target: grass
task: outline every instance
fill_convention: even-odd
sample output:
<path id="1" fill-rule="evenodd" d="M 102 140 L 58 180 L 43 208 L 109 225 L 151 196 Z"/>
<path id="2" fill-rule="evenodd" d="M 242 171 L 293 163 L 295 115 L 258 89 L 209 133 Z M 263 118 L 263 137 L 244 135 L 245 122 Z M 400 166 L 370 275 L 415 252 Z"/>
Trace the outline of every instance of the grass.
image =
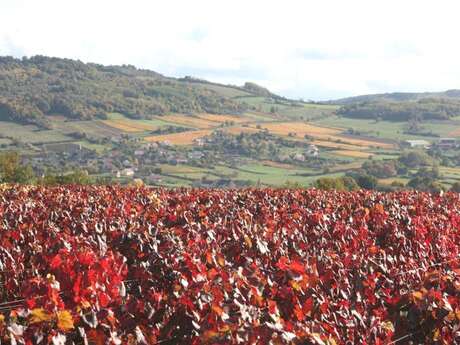
<path id="1" fill-rule="evenodd" d="M 106 124 L 113 127 L 121 130 L 125 132 L 133 132 L 131 133 L 150 131 L 163 127 L 168 126 L 177 126 L 177 123 L 167 121 L 165 117 L 161 116 L 155 117 L 151 119 L 132 119 L 125 116 L 117 113 L 113 113 L 109 115 L 108 120 L 102 121 Z"/>
<path id="2" fill-rule="evenodd" d="M 378 138 L 396 140 L 425 139 L 432 140 L 438 138 L 406 134 L 403 133 L 407 122 L 376 121 L 367 119 L 355 119 L 333 116 L 314 121 L 315 124 L 326 126 L 340 127 L 344 129 L 352 129 L 364 132 L 374 137 Z M 431 131 L 436 135 L 443 137 L 446 136 L 450 136 L 453 129 L 451 124 L 447 121 L 443 123 L 439 121 L 425 121 L 422 125 L 426 131 Z M 458 132 L 456 136 L 460 136 L 460 132 Z"/>
<path id="3" fill-rule="evenodd" d="M 161 169 L 162 173 L 173 174 L 183 173 L 186 174 L 193 174 L 197 173 L 206 172 L 206 169 L 184 165 L 177 165 L 163 164 L 158 165 Z"/>
<path id="4" fill-rule="evenodd" d="M 103 153 L 107 148 L 107 146 L 105 145 L 96 144 L 90 143 L 86 141 L 78 141 L 74 142 L 77 144 L 81 144 L 84 147 L 95 151 L 100 154 L 101 153 Z"/>
<path id="5" fill-rule="evenodd" d="M 240 97 L 236 100 L 243 102 L 255 107 L 260 111 L 266 113 L 270 113 L 273 107 L 276 109 L 276 115 L 293 120 L 304 119 L 311 119 L 320 116 L 330 116 L 338 107 L 334 105 L 326 105 L 307 103 L 295 103 L 295 105 L 289 102 L 279 101 L 281 102 L 275 102 L 264 97 L 252 96 L 248 97 Z"/>
<path id="6" fill-rule="evenodd" d="M 250 95 L 248 92 L 235 88 L 227 86 L 214 85 L 210 84 L 203 83 L 203 84 L 194 83 L 193 85 L 202 87 L 204 89 L 212 90 L 226 96 L 230 98 L 243 97 Z"/>
<path id="7" fill-rule="evenodd" d="M 91 137 L 96 138 L 102 138 L 107 137 L 118 136 L 123 132 L 118 129 L 109 126 L 98 120 L 82 121 L 66 121 L 62 119 L 57 118 L 53 119 L 53 124 L 56 130 L 65 135 L 76 132 L 84 133 Z"/>
<path id="8" fill-rule="evenodd" d="M 25 142 L 35 144 L 48 143 L 66 141 L 72 140 L 72 139 L 59 131 L 55 129 L 48 130 L 44 130 L 40 129 L 33 125 L 27 125 L 19 124 L 11 122 L 4 121 L 0 121 L 0 135 L 4 137 L 13 138 Z"/>
<path id="9" fill-rule="evenodd" d="M 308 186 L 312 182 L 317 179 L 317 176 L 301 176 L 301 174 L 315 174 L 314 170 L 296 167 L 297 168 L 288 170 L 280 167 L 268 166 L 260 162 L 252 162 L 254 163 L 245 164 L 235 169 L 230 169 L 231 171 L 227 170 L 227 173 L 231 173 L 236 171 L 237 175 L 235 179 L 252 181 L 254 183 L 258 183 L 259 181 L 264 184 L 274 186 L 280 186 L 286 183 L 287 181 L 299 183 L 304 186 Z M 215 169 L 217 170 L 221 170 L 221 166 Z"/>
<path id="10" fill-rule="evenodd" d="M 327 140 L 316 140 L 312 141 L 312 143 L 317 146 L 325 148 L 344 150 L 358 151 L 363 149 L 363 147 L 361 146 L 335 142 Z"/>

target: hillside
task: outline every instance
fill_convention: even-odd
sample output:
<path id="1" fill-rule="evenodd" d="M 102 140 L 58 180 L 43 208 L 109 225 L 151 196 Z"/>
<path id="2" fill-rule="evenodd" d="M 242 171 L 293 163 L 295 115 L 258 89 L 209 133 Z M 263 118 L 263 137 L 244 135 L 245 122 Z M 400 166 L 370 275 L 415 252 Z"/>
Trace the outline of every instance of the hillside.
<path id="1" fill-rule="evenodd" d="M 460 99 L 455 99 L 453 90 L 450 98 L 430 98 L 402 101 L 375 101 L 344 105 L 324 104 L 289 100 L 274 94 L 262 86 L 249 82 L 241 86 L 225 85 L 191 77 L 175 79 L 131 66 L 104 66 L 63 59 L 35 57 L 27 59 L 0 58 L 0 152 L 17 151 L 22 155 L 25 164 L 30 164 L 37 182 L 46 174 L 52 176 L 84 169 L 92 181 L 129 183 L 138 178 L 148 184 L 172 187 L 185 186 L 279 186 L 288 185 L 311 186 L 322 178 L 326 184 L 350 173 L 365 185 L 359 177 L 366 174 L 379 180 L 369 182 L 381 189 L 411 188 L 415 185 L 427 190 L 450 189 L 460 182 L 460 157 L 457 153 L 457 143 L 441 151 L 437 150 L 441 138 L 460 138 Z M 427 177 L 426 167 L 401 164 L 399 158 L 404 152 L 408 140 L 421 140 L 434 149 L 428 152 L 431 158 L 427 164 L 440 164 L 432 173 L 432 183 L 422 185 L 415 180 Z M 18 182 L 26 178 L 18 176 Z"/>
<path id="2" fill-rule="evenodd" d="M 338 114 L 346 117 L 362 119 L 381 119 L 391 121 L 426 120 L 434 119 L 435 120 L 447 120 L 453 117 L 460 115 L 460 99 L 450 98 L 422 98 L 417 100 L 401 101 L 393 101 L 383 100 L 352 103 L 344 105 L 338 110 Z"/>
<path id="3" fill-rule="evenodd" d="M 356 104 L 356 103 L 369 102 L 388 101 L 392 102 L 411 101 L 415 101 L 428 98 L 435 98 L 460 99 L 460 90 L 453 89 L 455 90 L 449 90 L 442 92 L 434 92 L 410 93 L 400 92 L 377 94 L 362 95 L 358 96 L 343 98 L 329 101 L 328 103 L 339 105 Z"/>
<path id="4" fill-rule="evenodd" d="M 36 56 L 29 58 L 17 59 L 9 57 L 0 57 L 0 119 L 22 123 L 35 124 L 41 127 L 50 127 L 49 120 L 45 115 L 58 114 L 67 118 L 85 120 L 97 118 L 106 118 L 108 113 L 117 112 L 132 118 L 149 118 L 153 115 L 160 115 L 170 113 L 205 113 L 236 114 L 252 108 L 247 103 L 231 99 L 235 95 L 240 97 L 263 96 L 275 96 L 267 90 L 249 82 L 243 87 L 225 86 L 190 78 L 176 79 L 166 77 L 153 71 L 138 69 L 131 65 L 115 66 L 105 66 L 66 59 Z"/>

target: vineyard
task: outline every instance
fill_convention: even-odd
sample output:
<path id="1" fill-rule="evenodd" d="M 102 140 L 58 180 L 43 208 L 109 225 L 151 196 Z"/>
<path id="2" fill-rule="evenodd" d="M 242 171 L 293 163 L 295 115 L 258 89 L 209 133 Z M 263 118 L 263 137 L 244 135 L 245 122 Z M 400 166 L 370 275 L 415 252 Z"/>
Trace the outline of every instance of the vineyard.
<path id="1" fill-rule="evenodd" d="M 179 190 L 109 187 L 38 187 L 2 186 L 0 193 L 0 342 L 15 344 L 272 344 L 457 344 L 460 339 L 460 194 L 434 195 L 414 192 L 382 193 L 364 191 L 351 193 L 327 192 L 315 190 Z"/>

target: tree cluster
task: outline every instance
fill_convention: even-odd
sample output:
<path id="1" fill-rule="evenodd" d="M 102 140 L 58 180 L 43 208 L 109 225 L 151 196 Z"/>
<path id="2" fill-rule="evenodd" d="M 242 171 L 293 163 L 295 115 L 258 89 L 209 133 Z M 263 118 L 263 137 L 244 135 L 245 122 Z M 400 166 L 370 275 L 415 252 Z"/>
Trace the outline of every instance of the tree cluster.
<path id="1" fill-rule="evenodd" d="M 443 98 L 426 98 L 416 101 L 402 101 L 398 102 L 380 101 L 376 101 L 356 103 L 345 105 L 338 110 L 338 114 L 346 117 L 362 119 L 370 119 L 394 121 L 425 120 L 431 119 L 446 120 L 460 113 L 460 100 Z"/>

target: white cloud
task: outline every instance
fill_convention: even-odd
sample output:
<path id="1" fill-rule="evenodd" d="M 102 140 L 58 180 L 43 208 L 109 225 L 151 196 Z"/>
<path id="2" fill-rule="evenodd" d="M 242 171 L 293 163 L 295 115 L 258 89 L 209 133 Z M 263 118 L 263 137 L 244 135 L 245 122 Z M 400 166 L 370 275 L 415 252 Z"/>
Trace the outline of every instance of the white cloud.
<path id="1" fill-rule="evenodd" d="M 76 1 L 40 0 L 0 0 L 0 54 L 18 56 L 39 54 L 73 58 L 107 64 L 129 63 L 170 75 L 192 74 L 217 81 L 238 84 L 250 80 L 263 84 L 275 91 L 288 96 L 321 99 L 373 92 L 435 90 L 459 88 L 460 74 L 457 15 L 460 9 L 460 2 L 453 0 L 424 1 L 325 0 L 243 1 L 179 0 L 159 1 L 136 0 L 129 2 L 118 0 L 84 0 Z"/>

